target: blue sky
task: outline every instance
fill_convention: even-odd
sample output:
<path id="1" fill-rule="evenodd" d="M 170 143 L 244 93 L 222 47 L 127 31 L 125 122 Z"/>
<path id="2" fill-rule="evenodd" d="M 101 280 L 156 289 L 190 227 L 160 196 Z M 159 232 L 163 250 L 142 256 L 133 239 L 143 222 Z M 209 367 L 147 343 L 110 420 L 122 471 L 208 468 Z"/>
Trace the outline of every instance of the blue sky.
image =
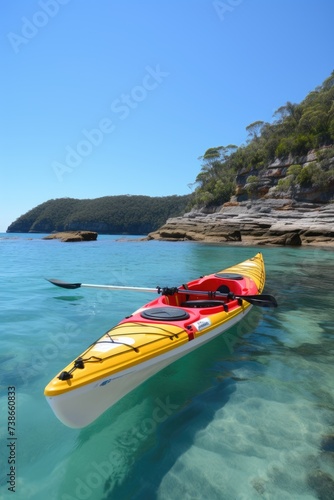
<path id="1" fill-rule="evenodd" d="M 8 225 L 28 210 L 49 199 L 62 197 L 91 198 L 121 194 L 143 194 L 154 196 L 190 193 L 191 186 L 201 168 L 200 157 L 209 147 L 232 144 L 240 145 L 248 139 L 245 127 L 256 120 L 272 121 L 273 112 L 288 101 L 299 102 L 333 71 L 334 38 L 333 33 L 334 4 L 332 0 L 113 0 L 15 0 L 1 4 L 0 28 L 1 32 L 0 55 L 2 63 L 1 92 L 2 98 L 0 231 L 5 231 Z"/>

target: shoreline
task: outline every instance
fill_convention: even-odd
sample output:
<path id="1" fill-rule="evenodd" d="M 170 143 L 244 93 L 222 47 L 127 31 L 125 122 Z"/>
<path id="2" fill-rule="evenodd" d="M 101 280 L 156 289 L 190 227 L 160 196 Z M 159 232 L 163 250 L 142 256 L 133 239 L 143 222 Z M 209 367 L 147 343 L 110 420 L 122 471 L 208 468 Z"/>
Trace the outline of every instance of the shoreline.
<path id="1" fill-rule="evenodd" d="M 274 248 L 279 246 L 283 247 L 308 248 L 322 248 L 327 249 L 334 248 L 334 240 L 324 241 L 319 240 L 311 242 L 304 242 L 300 245 L 289 245 L 269 243 L 262 243 L 261 240 L 255 238 L 244 236 L 242 241 L 223 241 L 217 237 L 217 239 L 213 238 L 193 239 L 181 238 L 177 239 L 173 238 L 154 238 L 149 235 L 146 237 L 141 239 L 141 241 L 162 241 L 178 243 L 187 242 L 199 243 L 206 244 L 221 244 L 222 246 L 239 247 L 258 247 L 259 249 L 262 247 L 270 247 Z"/>

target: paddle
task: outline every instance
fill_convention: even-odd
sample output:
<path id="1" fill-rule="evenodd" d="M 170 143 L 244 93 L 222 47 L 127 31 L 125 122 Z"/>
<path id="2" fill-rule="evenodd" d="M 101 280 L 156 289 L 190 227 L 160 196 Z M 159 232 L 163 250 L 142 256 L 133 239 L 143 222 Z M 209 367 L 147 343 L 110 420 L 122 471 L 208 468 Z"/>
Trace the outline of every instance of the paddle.
<path id="1" fill-rule="evenodd" d="M 175 293 L 181 293 L 189 295 L 189 294 L 193 293 L 197 295 L 205 295 L 211 298 L 220 297 L 224 298 L 228 297 L 232 299 L 242 299 L 254 305 L 262 307 L 277 307 L 277 303 L 275 297 L 267 294 L 249 295 L 236 295 L 230 292 L 228 293 L 223 293 L 216 291 L 189 290 L 176 288 L 163 288 L 159 287 L 153 288 L 136 287 L 111 285 L 86 284 L 82 283 L 69 283 L 56 279 L 46 279 L 51 283 L 57 286 L 68 289 L 74 289 L 82 287 L 91 288 L 95 288 L 111 290 L 124 290 L 144 292 L 154 292 L 161 293 L 164 295 L 172 295 Z"/>
<path id="2" fill-rule="evenodd" d="M 68 289 L 76 289 L 81 287 L 90 288 L 95 288 L 113 290 L 125 290 L 145 292 L 157 292 L 157 288 L 130 287 L 126 286 L 108 285 L 89 284 L 79 283 L 69 283 L 56 279 L 46 279 L 51 283 L 57 286 Z"/>

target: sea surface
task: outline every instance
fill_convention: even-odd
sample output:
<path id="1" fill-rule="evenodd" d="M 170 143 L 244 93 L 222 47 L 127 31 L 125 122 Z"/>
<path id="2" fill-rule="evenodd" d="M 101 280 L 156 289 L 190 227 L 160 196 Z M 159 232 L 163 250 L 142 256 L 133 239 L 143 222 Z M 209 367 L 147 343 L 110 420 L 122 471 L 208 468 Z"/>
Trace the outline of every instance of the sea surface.
<path id="1" fill-rule="evenodd" d="M 154 297 L 149 293 L 89 289 L 65 290 L 52 285 L 44 278 L 59 278 L 67 281 L 142 287 L 175 286 L 242 261 L 258 252 L 260 248 L 181 242 L 140 241 L 138 237 L 100 236 L 96 242 L 70 243 L 43 240 L 42 235 L 20 234 L 0 234 L 0 377 L 1 381 L 0 412 L 0 499 L 24 500 L 178 500 L 333 499 L 334 482 L 334 253 L 332 249 L 308 248 L 262 248 L 267 274 L 265 292 L 275 295 L 279 304 L 277 309 L 254 308 L 243 321 L 218 338 L 163 370 L 124 398 L 87 428 L 76 430 L 67 428 L 54 416 L 43 395 L 45 385 L 89 345 L 117 322 Z M 15 395 L 15 415 L 8 413 L 8 393 L 12 404 Z M 15 417 L 15 433 L 10 436 L 8 423 L 13 423 Z"/>

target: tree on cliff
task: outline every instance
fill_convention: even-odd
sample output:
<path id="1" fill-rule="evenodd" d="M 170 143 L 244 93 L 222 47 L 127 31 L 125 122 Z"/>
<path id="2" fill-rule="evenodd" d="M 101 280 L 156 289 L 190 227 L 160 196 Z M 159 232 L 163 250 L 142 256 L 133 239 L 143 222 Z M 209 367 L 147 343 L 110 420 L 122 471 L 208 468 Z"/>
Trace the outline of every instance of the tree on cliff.
<path id="1" fill-rule="evenodd" d="M 264 122 L 259 120 L 257 120 L 246 127 L 246 131 L 248 132 L 250 140 L 256 140 L 259 136 L 264 125 Z"/>
<path id="2" fill-rule="evenodd" d="M 196 179 L 196 183 L 200 186 L 196 190 L 194 204 L 208 206 L 216 204 L 218 199 L 223 203 L 229 200 L 235 189 L 235 171 L 229 167 L 229 160 L 232 154 L 236 151 L 237 147 L 233 145 L 230 145 L 225 147 L 221 146 L 216 148 L 209 148 L 201 158 L 202 160 L 202 169 Z"/>

